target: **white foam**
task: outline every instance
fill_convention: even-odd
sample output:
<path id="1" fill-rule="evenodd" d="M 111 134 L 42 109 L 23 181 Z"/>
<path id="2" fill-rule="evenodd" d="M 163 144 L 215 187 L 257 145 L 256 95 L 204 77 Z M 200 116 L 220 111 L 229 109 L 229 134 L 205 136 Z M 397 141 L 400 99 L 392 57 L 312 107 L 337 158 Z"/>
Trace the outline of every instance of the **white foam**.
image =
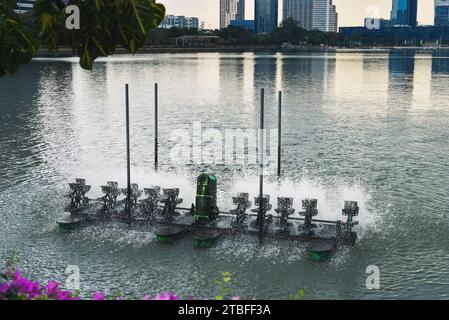
<path id="1" fill-rule="evenodd" d="M 264 187 L 264 193 L 270 195 L 270 200 L 274 207 L 276 206 L 276 197 L 293 197 L 295 212 L 302 211 L 301 205 L 301 201 L 306 198 L 318 199 L 318 209 L 319 213 L 316 219 L 333 220 L 333 221 L 346 219 L 341 213 L 344 205 L 344 201 L 357 201 L 360 208 L 359 216 L 355 218 L 359 223 L 359 229 L 365 229 L 374 223 L 375 215 L 369 209 L 370 192 L 358 184 L 347 185 L 343 183 L 333 183 L 332 186 L 327 186 L 317 181 L 305 177 L 297 181 L 286 179 L 280 182 L 275 181 L 271 182 L 265 182 Z M 236 180 L 232 189 L 234 193 L 241 192 L 249 192 L 251 196 L 256 196 L 259 191 L 259 181 L 257 176 L 246 176 L 248 177 Z"/>
<path id="2" fill-rule="evenodd" d="M 370 192 L 359 183 L 348 184 L 343 182 L 335 182 L 328 184 L 305 177 L 297 180 L 291 179 L 284 179 L 280 182 L 276 181 L 264 181 L 264 193 L 270 195 L 270 201 L 275 209 L 277 197 L 292 197 L 294 201 L 295 215 L 302 210 L 300 201 L 306 198 L 313 198 L 318 200 L 318 209 L 319 213 L 316 219 L 330 220 L 334 221 L 341 220 L 345 222 L 346 218 L 341 213 L 345 200 L 357 201 L 360 209 L 359 215 L 354 219 L 360 223 L 357 229 L 360 237 L 369 227 L 374 225 L 377 214 L 370 209 L 369 202 L 371 197 Z M 133 168 L 131 174 L 133 183 L 138 183 L 140 188 L 156 185 L 166 188 L 180 188 L 180 198 L 184 199 L 181 206 L 188 207 L 195 202 L 196 186 L 196 173 L 189 172 L 183 169 L 179 169 L 175 172 L 155 172 L 149 169 Z M 255 175 L 240 175 L 227 174 L 226 181 L 221 181 L 218 174 L 218 205 L 221 211 L 228 211 L 233 208 L 232 197 L 241 192 L 246 192 L 250 194 L 250 200 L 254 203 L 254 197 L 258 195 L 259 189 L 259 177 Z M 83 172 L 82 176 L 89 177 L 86 182 L 92 185 L 91 197 L 101 195 L 100 185 L 104 185 L 108 181 L 118 181 L 120 187 L 126 187 L 126 174 L 122 169 L 118 170 L 109 169 L 96 172 Z M 76 173 L 73 178 L 77 177 Z"/>

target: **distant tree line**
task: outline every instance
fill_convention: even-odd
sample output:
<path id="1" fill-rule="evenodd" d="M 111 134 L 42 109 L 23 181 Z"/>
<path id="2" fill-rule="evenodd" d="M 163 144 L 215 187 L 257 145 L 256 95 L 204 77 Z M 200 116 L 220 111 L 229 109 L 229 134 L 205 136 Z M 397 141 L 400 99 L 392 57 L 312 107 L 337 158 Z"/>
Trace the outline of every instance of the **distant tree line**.
<path id="1" fill-rule="evenodd" d="M 207 31 L 196 29 L 178 28 L 174 27 L 169 29 L 155 29 L 150 31 L 147 44 L 157 46 L 171 46 L 175 44 L 175 38 L 187 35 L 212 36 L 217 36 L 223 39 L 223 45 L 230 46 L 278 46 L 287 43 L 294 45 L 316 46 L 323 45 L 333 46 L 342 44 L 343 40 L 338 33 L 328 32 L 324 32 L 317 30 L 309 31 L 300 27 L 299 23 L 290 18 L 281 23 L 281 25 L 268 34 L 264 34 L 256 35 L 250 30 L 243 27 L 235 26 L 230 26 L 219 30 Z"/>

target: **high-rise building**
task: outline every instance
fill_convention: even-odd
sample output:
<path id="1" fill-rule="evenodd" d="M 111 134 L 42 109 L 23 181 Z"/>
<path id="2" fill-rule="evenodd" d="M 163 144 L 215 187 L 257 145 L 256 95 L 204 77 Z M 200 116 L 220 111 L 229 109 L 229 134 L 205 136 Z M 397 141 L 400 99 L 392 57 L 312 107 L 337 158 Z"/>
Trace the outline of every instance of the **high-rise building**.
<path id="1" fill-rule="evenodd" d="M 314 0 L 283 0 L 283 20 L 287 20 L 289 18 L 293 18 L 297 22 L 298 22 L 301 27 L 307 30 L 313 30 L 313 14 Z"/>
<path id="2" fill-rule="evenodd" d="M 417 26 L 417 4 L 418 0 L 393 0 L 391 14 L 391 24 L 394 26 L 410 26 L 414 27 Z"/>
<path id="3" fill-rule="evenodd" d="M 337 32 L 338 26 L 338 15 L 336 11 L 336 6 L 332 4 L 332 0 L 314 0 L 313 7 L 313 29 L 317 29 L 324 32 Z"/>
<path id="4" fill-rule="evenodd" d="M 448 26 L 449 28 L 449 0 L 435 0 L 435 20 L 434 24 L 439 27 L 444 26 L 444 27 Z"/>
<path id="5" fill-rule="evenodd" d="M 23 13 L 27 12 L 32 9 L 33 9 L 34 5 L 34 3 L 38 0 L 23 0 L 21 1 L 17 1 L 16 10 L 17 13 Z"/>
<path id="6" fill-rule="evenodd" d="M 255 0 L 255 30 L 256 34 L 270 33 L 275 28 L 278 26 L 278 0 Z"/>
<path id="7" fill-rule="evenodd" d="M 229 26 L 232 20 L 245 20 L 245 0 L 220 0 L 220 28 L 225 28 Z"/>
<path id="8" fill-rule="evenodd" d="M 168 29 L 175 27 L 180 28 L 199 28 L 199 22 L 198 18 L 194 17 L 177 16 L 173 15 L 166 15 L 163 20 L 159 26 L 159 28 L 163 28 Z"/>

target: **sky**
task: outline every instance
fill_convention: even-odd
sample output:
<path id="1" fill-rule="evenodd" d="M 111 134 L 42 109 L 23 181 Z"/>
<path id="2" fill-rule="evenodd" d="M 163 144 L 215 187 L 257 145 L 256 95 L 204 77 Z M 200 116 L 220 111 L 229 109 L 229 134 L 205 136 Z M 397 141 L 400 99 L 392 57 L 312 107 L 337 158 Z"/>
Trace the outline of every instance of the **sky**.
<path id="1" fill-rule="evenodd" d="M 339 16 L 339 26 L 358 26 L 363 25 L 364 18 L 368 16 L 377 17 L 389 18 L 390 14 L 392 0 L 334 0 Z M 166 5 L 167 14 L 181 15 L 198 17 L 200 21 L 204 21 L 207 28 L 218 28 L 219 22 L 219 0 L 156 0 L 156 2 Z M 434 0 L 420 0 L 418 4 L 418 22 L 421 24 L 433 24 L 434 14 Z M 246 0 L 246 19 L 252 19 L 254 15 L 254 0 Z M 279 0 L 280 16 L 282 11 L 282 0 Z"/>

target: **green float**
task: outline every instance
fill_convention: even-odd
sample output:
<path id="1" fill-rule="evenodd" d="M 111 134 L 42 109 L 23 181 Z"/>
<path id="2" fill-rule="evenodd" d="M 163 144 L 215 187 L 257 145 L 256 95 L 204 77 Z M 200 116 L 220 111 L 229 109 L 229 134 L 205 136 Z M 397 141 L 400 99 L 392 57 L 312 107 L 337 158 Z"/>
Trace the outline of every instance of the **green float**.
<path id="1" fill-rule="evenodd" d="M 176 226 L 158 226 L 155 231 L 156 239 L 159 243 L 168 244 L 172 244 L 181 238 L 185 234 L 187 230 L 184 228 Z"/>
<path id="2" fill-rule="evenodd" d="M 325 261 L 329 259 L 332 253 L 335 248 L 335 242 L 331 240 L 315 240 L 310 243 L 307 247 L 307 255 L 310 260 L 319 262 L 320 261 Z"/>
<path id="3" fill-rule="evenodd" d="M 222 232 L 214 230 L 198 230 L 194 232 L 193 237 L 193 243 L 194 247 L 200 249 L 204 249 L 213 247 L 221 236 Z"/>

